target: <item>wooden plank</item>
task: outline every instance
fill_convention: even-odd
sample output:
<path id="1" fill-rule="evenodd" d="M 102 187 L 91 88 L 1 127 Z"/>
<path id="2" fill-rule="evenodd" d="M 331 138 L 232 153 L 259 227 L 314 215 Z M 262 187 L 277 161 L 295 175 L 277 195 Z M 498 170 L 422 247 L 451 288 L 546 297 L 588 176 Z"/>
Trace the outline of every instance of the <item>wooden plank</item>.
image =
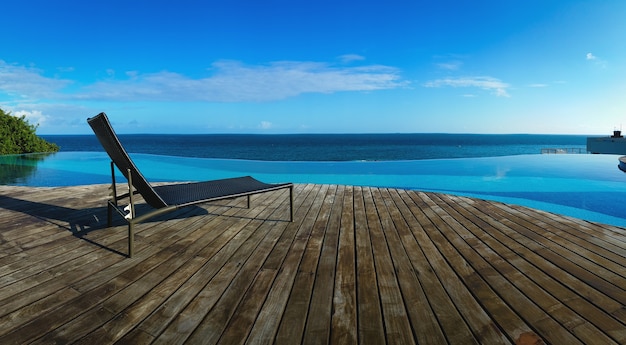
<path id="1" fill-rule="evenodd" d="M 334 285 L 333 302 L 332 300 L 333 310 L 331 324 L 331 334 L 330 343 L 335 344 L 356 344 L 358 341 L 357 324 L 358 326 L 356 284 L 357 284 L 356 273 L 356 263 L 355 258 L 356 254 L 355 241 L 354 206 L 354 189 L 351 187 L 346 187 L 344 193 L 340 222 L 338 251 L 337 256 L 337 264 Z"/>
<path id="2" fill-rule="evenodd" d="M 45 313 L 79 297 L 79 293 L 70 287 L 66 287 L 61 289 L 47 293 L 45 297 L 29 304 L 25 304 L 20 301 L 13 303 L 9 301 L 2 305 L 8 309 L 6 313 L 0 320 L 0 337 L 14 330 L 21 327 L 32 320 L 33 316 Z"/>
<path id="3" fill-rule="evenodd" d="M 216 273 L 224 264 L 231 254 L 230 254 L 237 246 L 237 242 L 231 242 L 231 238 L 238 232 L 232 232 L 232 226 L 225 224 L 219 227 L 226 230 L 222 232 L 212 232 L 218 235 L 216 240 L 212 241 L 200 252 L 195 256 L 203 259 L 201 267 L 170 296 L 167 299 L 155 312 L 141 322 L 136 329 L 131 332 L 127 338 L 121 338 L 122 342 L 132 338 L 138 333 L 145 333 L 157 337 L 165 328 L 198 293 L 202 288 Z M 226 219 L 232 221 L 232 218 Z M 226 249 L 230 247 L 233 249 Z"/>
<path id="4" fill-rule="evenodd" d="M 170 276 L 176 276 L 181 272 L 195 272 L 185 265 L 192 260 L 191 266 L 197 268 L 199 263 L 193 260 L 197 258 L 194 254 L 199 252 L 212 237 L 204 236 L 205 229 L 200 228 L 167 249 L 176 250 L 179 254 L 164 262 L 140 279 L 127 286 L 116 294 L 102 303 L 102 307 L 109 311 L 115 316 L 92 332 L 80 342 L 91 343 L 95 341 L 114 341 L 129 330 L 129 325 L 134 325 L 140 321 L 159 305 L 169 292 L 180 286 L 183 277 L 178 276 L 176 280 L 172 282 Z M 78 323 L 73 323 L 71 328 L 65 331 L 70 335 L 75 337 L 80 333 L 75 328 L 87 329 L 98 325 L 93 323 L 82 326 Z M 65 340 L 74 341 L 66 336 Z M 150 295 L 150 298 L 143 298 Z"/>
<path id="5" fill-rule="evenodd" d="M 398 279 L 396 275 L 388 244 L 384 234 L 387 230 L 392 231 L 392 225 L 383 208 L 378 208 L 374 200 L 377 194 L 375 189 L 366 188 L 364 191 L 364 198 L 367 217 L 367 222 L 372 243 L 372 248 L 376 272 L 378 279 L 378 285 L 386 333 L 386 341 L 392 343 L 409 344 L 416 343 L 407 319 L 407 313 L 399 286 Z"/>
<path id="6" fill-rule="evenodd" d="M 69 300 L 58 300 L 53 297 L 73 283 L 81 280 L 109 265 L 124 259 L 109 252 L 99 252 L 95 253 L 92 248 L 92 254 L 88 256 L 77 256 L 76 259 L 83 259 L 78 261 L 68 261 L 61 265 L 47 269 L 42 268 L 42 272 L 24 280 L 20 281 L 20 289 L 9 290 L 5 289 L 0 290 L 0 293 L 15 292 L 3 301 L 3 311 L 7 312 L 14 311 L 10 314 L 5 315 L 3 325 L 11 325 L 15 327 L 28 321 L 25 317 L 30 315 L 39 315 Z M 74 238 L 74 240 L 85 244 L 82 240 Z M 73 295 L 61 294 L 66 297 Z M 31 312 L 37 310 L 37 314 Z"/>
<path id="7" fill-rule="evenodd" d="M 448 222 L 452 225 L 459 237 L 464 239 L 467 244 L 473 251 L 457 246 L 467 259 L 482 267 L 477 271 L 487 277 L 493 276 L 493 269 L 498 272 L 522 293 L 533 301 L 547 313 L 549 312 L 553 319 L 560 323 L 582 341 L 587 343 L 595 339 L 608 344 L 612 342 L 603 332 L 588 322 L 581 316 L 572 311 L 568 306 L 545 289 L 551 284 L 551 279 L 544 275 L 527 276 L 517 267 L 512 264 L 491 246 L 481 240 L 482 238 L 490 239 L 487 233 L 491 228 L 479 228 L 456 212 L 453 208 L 446 208 L 449 215 Z M 572 304 L 580 304 L 584 302 L 571 293 L 567 298 L 573 299 Z M 440 202 L 440 197 L 436 195 L 430 195 L 432 202 Z M 467 228 L 469 228 L 483 236 L 477 236 Z M 587 309 L 588 313 L 593 313 L 596 309 Z M 482 260 L 475 256 L 474 252 L 481 256 Z M 516 293 L 514 289 L 507 290 L 507 292 Z M 463 221 L 463 226 L 453 226 L 458 224 Z M 489 243 L 495 245 L 495 241 Z M 602 313 L 596 313 L 596 317 Z"/>
<path id="8" fill-rule="evenodd" d="M 254 292 L 264 291 L 264 287 L 273 279 L 273 272 L 258 272 L 261 266 L 269 254 L 270 250 L 278 240 L 284 228 L 277 226 L 272 222 L 263 222 L 244 245 L 251 255 L 239 262 L 240 268 L 231 281 L 227 289 L 221 294 L 220 298 L 212 307 L 210 311 L 186 341 L 192 343 L 198 343 L 213 344 L 218 342 L 226 327 L 242 301 L 244 296 L 254 296 Z M 254 309 L 248 304 L 257 302 L 252 298 L 247 298 L 242 306 L 243 312 Z M 260 238 L 256 241 L 255 234 Z M 229 333 L 228 338 L 234 335 Z M 211 293 L 216 292 L 211 288 Z M 245 246 L 250 243 L 249 247 Z"/>
<path id="9" fill-rule="evenodd" d="M 600 243 L 609 243 L 615 244 L 620 250 L 620 252 L 624 250 L 624 244 L 626 244 L 626 232 L 624 228 L 595 222 L 586 221 L 581 219 L 562 215 L 558 215 L 552 224 L 558 228 L 570 228 L 575 232 L 579 232 L 591 236 L 586 238 L 592 238 Z M 549 222 L 555 218 L 554 214 L 549 212 L 515 205 L 501 204 L 503 206 L 512 208 L 531 217 L 539 221 L 545 222 Z M 601 248 L 606 246 L 601 244 Z M 495 205 L 501 207 L 498 203 Z"/>
<path id="10" fill-rule="evenodd" d="M 252 231 L 253 230 L 247 227 L 247 231 L 242 231 L 240 236 L 236 236 L 220 251 L 225 256 L 223 265 L 215 270 L 215 273 L 211 272 L 210 280 L 205 280 L 193 281 L 200 286 L 190 288 L 200 292 L 179 312 L 178 312 L 156 341 L 156 343 L 163 343 L 172 344 L 185 342 L 187 339 L 217 302 L 241 268 L 241 263 L 245 262 L 261 239 L 261 233 Z"/>
<path id="11" fill-rule="evenodd" d="M 415 219 L 419 225 L 411 229 L 415 239 L 423 251 L 423 256 L 418 252 L 412 253 L 414 256 L 412 262 L 418 273 L 428 297 L 431 306 L 440 323 L 448 342 L 458 344 L 478 343 L 479 341 L 473 333 L 470 325 L 466 318 L 473 318 L 475 313 L 485 313 L 469 291 L 467 286 L 480 286 L 483 293 L 488 294 L 490 288 L 484 289 L 488 286 L 477 276 L 473 270 L 442 238 L 438 228 L 443 227 L 440 219 L 434 216 L 434 212 L 430 208 L 415 192 L 402 191 L 401 196 L 409 211 L 403 216 L 408 219 Z M 471 285 L 464 285 L 459 276 L 465 281 L 469 281 Z M 506 339 L 501 343 L 507 343 Z"/>
<path id="12" fill-rule="evenodd" d="M 164 278 L 172 274 L 187 260 L 179 255 L 181 247 L 173 246 L 162 252 L 173 252 L 173 255 L 164 260 L 153 269 L 132 283 L 118 289 L 116 293 L 100 302 L 97 306 L 85 310 L 78 319 L 58 327 L 44 336 L 46 342 L 63 343 L 73 343 L 86 335 L 86 339 L 80 342 L 92 345 L 94 341 L 109 342 L 119 337 L 119 331 L 124 332 L 128 330 L 123 327 L 119 328 L 114 326 L 124 325 L 118 319 L 137 322 L 127 313 L 121 312 L 146 294 L 151 293 L 155 286 L 162 282 Z"/>
<path id="13" fill-rule="evenodd" d="M 85 246 L 86 241 L 82 240 L 77 240 L 77 237 L 73 236 L 65 236 L 60 239 L 48 242 L 42 245 L 34 252 L 23 252 L 25 251 L 14 252 L 0 259 L 0 281 L 1 279 L 0 288 L 6 284 L 5 276 L 13 273 L 17 271 L 28 269 L 28 267 L 36 265 L 40 263 L 45 263 L 51 260 L 57 259 L 58 253 L 73 250 L 90 246 Z"/>
<path id="14" fill-rule="evenodd" d="M 276 342 L 281 343 L 299 343 L 302 341 L 308 315 L 311 296 L 315 279 L 326 227 L 328 218 L 331 212 L 336 186 L 328 186 L 321 201 L 321 206 L 314 223 L 310 224 L 312 227 L 301 261 L 296 274 L 291 293 L 284 312 L 276 337 Z"/>
<path id="15" fill-rule="evenodd" d="M 275 272 L 269 271 L 259 271 L 261 267 L 280 238 L 288 222 L 268 221 L 263 221 L 255 232 L 263 234 L 252 254 L 242 265 L 241 269 L 230 285 L 210 312 L 194 331 L 188 341 L 192 343 L 196 342 L 211 343 L 223 342 L 228 343 L 241 342 L 246 339 L 248 326 L 243 327 L 247 322 L 240 317 L 243 313 L 245 319 L 255 316 L 255 308 L 264 300 L 267 287 L 273 279 Z M 272 218 L 274 214 L 286 214 L 285 208 L 269 207 L 263 207 L 264 211 L 259 216 Z M 224 334 L 233 317 L 235 325 L 230 329 L 237 332 L 228 332 Z M 274 200 L 274 205 L 281 204 Z M 221 340 L 222 335 L 227 340 Z M 253 239 L 252 235 L 249 240 Z"/>
<path id="16" fill-rule="evenodd" d="M 90 194 L 80 197 L 68 198 L 68 193 L 81 193 L 81 190 L 85 189 L 90 192 L 98 192 L 100 186 L 94 186 L 90 188 L 77 188 L 45 190 L 45 195 L 38 195 L 36 200 L 30 200 L 29 197 L 33 193 L 26 193 L 15 198 L 3 197 L 7 205 L 3 208 L 14 211 L 13 217 L 2 218 L 15 224 L 4 224 L 3 229 L 6 229 L 0 234 L 0 238 L 11 239 L 16 239 L 26 237 L 50 228 L 45 227 L 41 227 L 42 223 L 37 221 L 43 219 L 48 220 L 50 225 L 56 225 L 63 227 L 72 232 L 78 232 L 82 227 L 87 226 L 95 219 L 91 219 L 83 217 L 99 211 L 102 215 L 103 207 L 85 207 L 85 205 L 96 205 L 97 199 Z M 62 215 L 64 219 L 57 219 L 58 215 Z M 63 206 L 59 206 L 62 202 Z"/>
<path id="17" fill-rule="evenodd" d="M 267 233 L 262 230 L 258 232 L 256 227 L 245 227 L 235 233 L 231 233 L 224 237 L 228 241 L 209 245 L 206 249 L 216 253 L 210 256 L 201 254 L 209 259 L 199 271 L 171 296 L 165 304 L 166 308 L 160 308 L 157 313 L 150 316 L 151 319 L 163 319 L 170 320 L 169 324 L 144 323 L 143 329 L 155 335 L 163 332 L 161 340 L 167 342 L 183 342 L 201 321 L 227 287 L 231 278 L 235 276 L 241 267 L 240 263 L 252 254 L 252 250 Z"/>
<path id="18" fill-rule="evenodd" d="M 326 344 L 330 340 L 333 295 L 336 272 L 340 222 L 342 213 L 343 202 L 344 186 L 337 186 L 332 203 L 332 207 L 329 214 L 324 232 L 324 236 L 316 271 L 314 285 L 309 306 L 308 314 L 315 316 L 308 318 L 304 332 L 303 339 L 303 344 Z"/>
<path id="19" fill-rule="evenodd" d="M 86 278 L 98 270 L 120 260 L 120 258 L 110 253 L 97 253 L 87 257 L 82 261 L 77 261 L 69 262 L 62 266 L 63 270 L 55 270 L 51 272 L 45 271 L 24 280 L 12 287 L 4 287 L 0 291 L 4 298 L 0 302 L 3 307 L 0 313 L 0 320 L 5 320 L 3 326 L 8 326 L 10 323 L 14 328 L 22 318 L 20 315 L 31 315 L 29 310 L 38 310 L 38 313 L 42 313 L 54 306 L 47 298 L 61 290 L 65 289 L 73 283 Z M 25 308 L 25 310 L 19 310 Z"/>
<path id="20" fill-rule="evenodd" d="M 626 288 L 626 229 L 592 223 L 517 206 L 455 196 L 380 188 L 319 185 L 295 185 L 295 222 L 284 222 L 288 213 L 286 190 L 254 196 L 250 210 L 245 207 L 245 198 L 225 200 L 160 216 L 137 227 L 138 256 L 130 260 L 119 254 L 126 251 L 126 226 L 118 219 L 110 229 L 102 228 L 107 185 L 38 189 L 0 185 L 0 342 L 153 343 L 196 341 L 239 343 L 299 343 L 307 341 L 322 343 L 382 343 L 396 341 L 426 343 L 514 343 L 522 334 L 537 333 L 548 342 L 626 343 Z"/>
<path id="21" fill-rule="evenodd" d="M 172 237 L 171 233 L 179 231 L 187 235 L 192 233 L 202 226 L 201 217 L 191 217 L 193 218 L 175 219 L 160 223 L 148 223 L 140 224 L 140 227 L 144 227 L 157 225 L 162 241 L 160 246 L 149 246 L 143 241 L 136 241 L 136 245 L 141 249 L 136 251 L 135 257 L 128 259 L 122 260 L 100 271 L 98 275 L 93 275 L 73 285 L 75 289 L 84 292 L 88 291 L 105 282 L 112 277 L 122 277 L 128 281 L 132 281 L 149 270 L 154 268 L 155 263 L 155 257 L 163 248 L 176 243 L 176 238 Z M 118 228 L 121 236 L 113 243 L 109 243 L 109 247 L 117 244 L 121 247 L 126 246 L 126 231 L 125 227 Z"/>
<path id="22" fill-rule="evenodd" d="M 133 282 L 134 277 L 137 272 L 132 273 L 124 272 L 117 277 L 129 276 L 122 281 L 132 282 L 132 289 L 122 289 L 106 301 L 103 305 L 105 309 L 111 313 L 114 317 L 124 307 L 112 307 L 111 302 L 116 298 L 121 302 L 123 306 L 137 298 L 131 296 L 140 296 L 152 287 L 152 283 L 141 283 L 144 281 L 159 281 L 176 267 L 172 266 L 176 260 L 168 260 L 165 265 L 173 267 L 169 271 L 164 269 L 151 270 L 144 276 L 139 275 L 140 278 Z M 102 313 L 102 308 L 87 310 L 84 315 L 91 313 L 92 316 L 84 316 L 80 319 L 86 321 L 85 325 L 80 322 L 73 322 L 63 327 L 59 327 L 53 332 L 45 337 L 49 339 L 57 339 L 62 342 L 71 341 L 85 332 L 98 326 L 98 320 L 107 320 L 102 318 L 107 313 Z M 164 251 L 168 251 L 179 252 L 183 249 L 188 249 L 190 243 L 197 244 L 194 238 L 184 237 L 184 239 L 167 247 Z M 158 261 L 154 261 L 147 266 L 158 266 Z M 199 223 L 197 218 L 188 221 L 191 222 Z M 190 231 L 194 227 L 185 227 L 186 231 Z M 148 262 L 158 256 L 152 256 Z M 80 284 L 76 284 L 75 288 L 79 288 Z M 127 295 L 130 291 L 131 295 Z"/>
<path id="23" fill-rule="evenodd" d="M 520 218 L 536 226 L 530 229 L 543 235 L 544 232 L 538 229 L 550 229 L 549 234 L 545 236 L 566 249 L 576 253 L 593 262 L 625 278 L 626 274 L 623 269 L 623 263 L 626 257 L 626 249 L 623 247 L 625 243 L 611 238 L 602 238 L 598 237 L 598 233 L 588 233 L 580 231 L 584 227 L 580 227 L 575 231 L 556 220 L 551 217 L 544 217 L 543 226 L 538 228 L 535 213 L 528 210 L 511 207 L 504 204 L 493 204 L 505 212 L 514 214 Z"/>
<path id="24" fill-rule="evenodd" d="M 214 270 L 211 269 L 210 279 L 208 282 L 196 281 L 199 285 L 200 291 L 197 296 L 186 305 L 185 308 L 176 313 L 157 341 L 157 343 L 179 343 L 185 341 L 202 321 L 207 314 L 218 302 L 220 298 L 241 269 L 243 264 L 252 253 L 253 248 L 258 244 L 265 232 L 259 231 L 251 234 L 240 239 L 234 238 L 228 242 L 226 246 L 219 253 L 224 255 L 214 255 L 212 259 L 217 257 L 223 263 Z M 190 287 L 190 289 L 196 290 L 198 287 Z"/>
<path id="25" fill-rule="evenodd" d="M 452 232 L 448 230 L 441 235 L 444 236 L 449 235 L 452 242 L 448 242 L 448 237 L 444 240 L 442 237 L 440 244 L 447 246 L 451 246 L 452 250 L 443 254 L 450 260 L 457 257 L 463 258 L 464 261 L 463 266 L 470 266 L 488 282 L 497 291 L 501 293 L 501 298 L 507 303 L 540 332 L 542 337 L 552 343 L 567 343 L 569 344 L 580 343 L 569 331 L 553 319 L 552 316 L 537 306 L 535 301 L 530 298 L 519 291 L 512 282 L 505 279 L 483 259 L 473 254 L 472 249 L 462 243 L 462 239 L 452 236 Z M 430 197 L 433 194 L 419 193 L 419 196 L 424 204 L 434 211 L 433 217 L 439 217 L 438 211 L 441 214 L 441 208 L 432 201 Z M 453 221 L 449 215 L 445 215 L 439 227 L 442 229 L 451 229 L 444 221 Z M 563 310 L 558 308 L 557 312 Z M 555 305 L 556 309 L 560 305 Z"/>
<path id="26" fill-rule="evenodd" d="M 254 279 L 233 314 L 228 323 L 217 329 L 215 333 L 209 333 L 205 328 L 203 333 L 195 332 L 194 335 L 199 334 L 198 336 L 190 338 L 190 342 L 199 341 L 205 344 L 213 344 L 217 343 L 228 344 L 243 344 L 248 339 L 250 330 L 253 326 L 259 311 L 275 278 L 276 272 L 274 271 L 261 269 L 254 277 Z"/>
<path id="27" fill-rule="evenodd" d="M 621 342 L 626 341 L 623 324 L 615 319 L 615 315 L 611 315 L 596 306 L 601 305 L 610 305 L 611 312 L 620 308 L 621 304 L 602 295 L 597 291 L 552 266 L 547 266 L 545 260 L 538 259 L 536 255 L 524 247 L 517 244 L 511 239 L 506 237 L 476 216 L 477 210 L 468 211 L 459 204 L 463 201 L 450 196 L 439 195 L 439 198 L 446 200 L 452 209 L 460 214 L 454 218 L 461 219 L 461 214 L 476 225 L 468 224 L 467 229 L 471 231 L 488 245 L 493 250 L 499 253 L 504 259 L 523 273 L 560 301 L 576 312 L 583 318 L 590 320 L 616 341 Z M 524 281 L 515 280 L 515 283 L 526 288 Z M 600 340 L 605 335 L 600 335 L 595 339 Z M 593 330 L 586 333 L 593 334 Z M 591 305 L 594 300 L 596 305 Z"/>
<path id="28" fill-rule="evenodd" d="M 355 187 L 354 198 L 354 208 L 355 228 L 357 289 L 358 321 L 358 336 L 359 343 L 366 344 L 382 344 L 386 342 L 380 298 L 377 290 L 378 282 L 372 248 L 372 244 L 368 228 L 367 215 L 365 204 L 365 198 L 363 188 Z"/>
<path id="29" fill-rule="evenodd" d="M 285 237 L 285 233 L 290 227 L 292 223 L 280 222 L 275 224 L 268 223 L 273 227 L 272 231 L 277 230 L 281 231 L 273 238 L 268 235 L 264 241 L 266 248 L 258 247 L 257 252 L 267 255 L 263 258 L 252 258 L 248 261 L 259 261 L 258 271 L 252 283 L 234 311 L 228 323 L 225 327 L 221 337 L 214 337 L 215 340 L 219 339 L 219 342 L 231 344 L 242 343 L 247 339 L 248 335 L 267 296 L 278 270 L 270 267 L 275 264 L 276 256 L 276 246 L 284 245 Z M 288 215 L 285 207 L 266 207 L 267 210 L 271 210 L 272 214 Z M 203 337 L 202 342 L 211 342 L 211 338 Z M 272 205 L 281 205 L 277 202 L 273 202 Z M 266 240 L 271 237 L 272 243 Z M 293 234 L 293 226 L 289 232 Z M 288 205 L 286 201 L 282 204 Z M 294 207 L 299 207 L 297 203 Z M 197 330 L 195 334 L 200 334 Z"/>
<path id="30" fill-rule="evenodd" d="M 447 342 L 441 326 L 434 312 L 424 289 L 424 285 L 437 284 L 437 291 L 443 291 L 438 281 L 432 273 L 432 268 L 428 266 L 427 261 L 423 254 L 422 250 L 411 232 L 411 228 L 417 229 L 422 227 L 413 217 L 405 217 L 400 210 L 408 214 L 408 209 L 395 190 L 386 190 L 381 190 L 384 199 L 384 203 L 397 231 L 389 234 L 388 240 L 394 243 L 390 248 L 394 249 L 393 257 L 402 257 L 402 260 L 394 260 L 395 269 L 398 273 L 399 281 L 413 331 L 418 343 L 427 344 L 439 344 Z M 440 302 L 442 295 L 430 294 L 432 303 L 442 305 L 447 302 Z"/>
<path id="31" fill-rule="evenodd" d="M 399 286 L 409 316 L 408 320 L 411 324 L 413 334 L 418 343 L 442 343 L 446 341 L 436 318 L 429 305 L 418 278 L 415 274 L 410 258 L 401 239 L 402 234 L 409 239 L 406 244 L 410 245 L 413 238 L 404 219 L 400 214 L 388 191 L 384 189 L 376 189 L 373 194 L 376 205 L 383 228 L 383 232 L 391 255 Z"/>
<path id="32" fill-rule="evenodd" d="M 272 285 L 253 325 L 246 342 L 253 344 L 273 342 L 281 323 L 293 286 L 297 271 L 305 251 L 307 242 L 312 230 L 312 224 L 316 219 L 322 204 L 323 196 L 327 190 L 308 184 L 305 192 L 306 198 L 296 212 L 293 223 L 289 225 L 283 236 L 266 261 L 262 269 L 277 271 L 276 276 Z"/>
<path id="33" fill-rule="evenodd" d="M 172 274 L 166 277 L 159 284 L 154 286 L 149 292 L 134 300 L 129 300 L 130 305 L 122 312 L 110 319 L 105 323 L 79 340 L 77 343 L 88 344 L 117 342 L 121 343 L 136 344 L 149 343 L 154 340 L 154 336 L 145 332 L 137 327 L 146 317 L 157 310 L 172 293 L 182 285 L 184 281 L 194 274 L 205 261 L 202 257 L 185 258 L 185 263 L 179 264 L 182 259 L 179 257 L 174 257 L 173 261 L 180 266 Z"/>
<path id="34" fill-rule="evenodd" d="M 626 304 L 626 291 L 624 288 L 626 281 L 623 277 L 618 275 L 583 257 L 577 252 L 564 248 L 550 233 L 530 222 L 521 218 L 516 213 L 503 213 L 500 207 L 493 206 L 489 204 L 483 204 L 484 207 L 495 214 L 508 216 L 501 221 L 523 237 L 519 240 L 528 244 L 530 248 L 547 260 L 581 280 L 599 290 L 623 304 Z"/>
<path id="35" fill-rule="evenodd" d="M 81 295 L 61 307 L 57 308 L 52 312 L 47 313 L 34 319 L 20 327 L 13 329 L 0 337 L 0 343 L 13 344 L 11 343 L 21 344 L 29 342 L 34 340 L 46 333 L 52 331 L 66 322 L 73 319 L 85 309 L 90 307 L 98 303 L 99 299 L 94 299 L 94 295 L 107 295 L 112 291 L 117 290 L 116 281 L 113 281 L 101 286 L 93 291 L 93 295 L 89 294 Z"/>
<path id="36" fill-rule="evenodd" d="M 213 235 L 203 242 L 204 246 L 194 255 L 194 259 L 186 263 L 183 269 L 189 269 L 192 274 L 181 280 L 176 279 L 179 285 L 169 294 L 164 294 L 165 300 L 146 318 L 138 323 L 137 330 L 157 337 L 165 328 L 201 290 L 225 263 L 246 237 L 250 235 L 250 231 L 243 231 L 243 226 L 248 223 L 237 221 L 232 218 L 226 218 L 217 228 L 223 227 L 224 231 L 208 231 L 213 225 L 205 225 L 199 229 Z"/>
<path id="37" fill-rule="evenodd" d="M 83 241 L 74 238 L 72 242 L 66 247 L 57 249 L 57 255 L 49 257 L 44 261 L 39 260 L 35 263 L 30 265 L 15 268 L 11 267 L 12 272 L 0 277 L 0 287 L 2 290 L 0 293 L 0 300 L 7 297 L 3 294 L 13 291 L 22 291 L 30 288 L 35 284 L 39 284 L 43 283 L 41 275 L 42 272 L 49 272 L 52 280 L 54 276 L 59 275 L 70 269 L 66 263 L 82 258 L 86 262 L 90 262 L 98 258 L 96 255 L 92 256 L 87 254 L 92 254 L 98 247 L 88 245 Z"/>
<path id="38" fill-rule="evenodd" d="M 0 235 L 6 242 L 2 244 L 2 248 L 7 248 L 7 246 L 13 246 L 25 251 L 35 249 L 42 244 L 46 244 L 55 238 L 59 238 L 59 235 L 78 234 L 79 230 L 91 227 L 97 223 L 97 219 L 87 217 L 95 212 L 102 212 L 97 209 L 93 210 L 89 209 L 84 210 L 65 207 L 60 207 L 53 204 L 43 204 L 26 200 L 19 199 L 19 203 L 26 205 L 24 206 L 18 206 L 15 212 L 11 212 L 5 219 L 17 220 L 17 224 L 5 225 Z M 62 220 L 58 217 L 62 214 Z M 41 220 L 47 220 L 43 224 Z M 55 199 L 53 202 L 58 203 Z"/>

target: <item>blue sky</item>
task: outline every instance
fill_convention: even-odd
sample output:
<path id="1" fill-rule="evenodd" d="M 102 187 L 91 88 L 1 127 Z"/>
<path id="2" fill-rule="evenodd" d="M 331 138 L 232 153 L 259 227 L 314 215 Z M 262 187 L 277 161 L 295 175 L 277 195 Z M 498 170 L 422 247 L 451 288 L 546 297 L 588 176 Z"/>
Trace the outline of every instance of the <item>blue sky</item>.
<path id="1" fill-rule="evenodd" d="M 500 133 L 607 134 L 626 122 L 626 1 L 531 0 L 421 1 L 273 1 L 112 0 L 76 1 L 19 0 L 2 3 L 0 26 L 0 107 L 39 124 L 39 134 L 74 134 L 91 133 L 84 119 L 105 110 L 119 133 Z"/>

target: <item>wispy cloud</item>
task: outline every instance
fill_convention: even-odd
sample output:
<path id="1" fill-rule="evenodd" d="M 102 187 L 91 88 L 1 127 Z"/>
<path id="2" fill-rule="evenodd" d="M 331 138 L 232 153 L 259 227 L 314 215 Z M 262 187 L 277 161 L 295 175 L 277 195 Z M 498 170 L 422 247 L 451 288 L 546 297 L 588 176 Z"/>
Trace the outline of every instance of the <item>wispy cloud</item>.
<path id="1" fill-rule="evenodd" d="M 365 57 L 355 54 L 346 54 L 338 57 L 340 61 L 341 61 L 344 63 L 350 63 L 356 61 L 360 61 L 365 60 Z"/>
<path id="2" fill-rule="evenodd" d="M 267 121 L 261 121 L 261 122 L 258 127 L 260 128 L 258 129 L 268 130 L 266 129 L 271 129 L 273 125 L 272 124 L 271 122 Z"/>
<path id="3" fill-rule="evenodd" d="M 196 101 L 219 102 L 266 101 L 285 99 L 307 93 L 330 93 L 346 91 L 369 91 L 396 88 L 405 84 L 401 79 L 398 69 L 378 65 L 355 67 L 335 67 L 324 63 L 306 62 L 279 62 L 258 66 L 250 66 L 232 61 L 222 61 L 213 64 L 214 75 L 206 78 L 194 79 L 181 74 L 167 71 L 147 74 L 135 74 L 130 79 L 101 81 L 90 86 L 75 97 L 85 99 L 135 101 Z"/>
<path id="4" fill-rule="evenodd" d="M 450 62 L 437 63 L 436 66 L 441 69 L 445 70 L 454 71 L 459 70 L 463 64 L 463 62 L 459 61 L 448 61 Z"/>
<path id="5" fill-rule="evenodd" d="M 71 72 L 75 71 L 75 68 L 73 67 L 59 67 L 56 69 L 60 72 Z"/>
<path id="6" fill-rule="evenodd" d="M 67 80 L 51 79 L 43 76 L 43 72 L 36 69 L 6 64 L 0 60 L 0 92 L 13 95 L 20 94 L 24 97 L 75 100 L 138 101 L 191 101 L 224 102 L 266 101 L 285 99 L 307 93 L 331 93 L 349 91 L 370 91 L 402 87 L 407 84 L 401 77 L 398 69 L 389 66 L 371 65 L 349 67 L 317 62 L 303 62 L 291 61 L 275 62 L 263 65 L 247 65 L 234 61 L 222 61 L 214 63 L 210 70 L 214 74 L 205 78 L 192 78 L 179 73 L 164 71 L 153 73 L 128 72 L 121 75 L 110 69 L 106 71 L 108 79 L 93 83 L 71 93 L 62 93 L 62 89 L 72 83 Z"/>
<path id="7" fill-rule="evenodd" d="M 22 99 L 29 98 L 46 98 L 53 97 L 61 90 L 72 83 L 68 80 L 58 79 L 45 77 L 42 71 L 36 68 L 16 65 L 7 63 L 0 59 L 0 92 L 6 93 L 10 96 Z"/>
<path id="8" fill-rule="evenodd" d="M 509 97 L 507 90 L 510 85 L 492 77 L 480 76 L 478 77 L 466 77 L 446 78 L 429 81 L 424 84 L 425 87 L 431 87 L 435 88 L 444 87 L 448 87 L 477 88 L 487 90 L 500 97 Z"/>
<path id="9" fill-rule="evenodd" d="M 586 54 L 586 60 L 591 61 L 595 62 L 593 63 L 603 68 L 606 68 L 607 66 L 607 62 L 604 60 L 599 58 L 595 55 L 592 53 L 590 52 Z"/>

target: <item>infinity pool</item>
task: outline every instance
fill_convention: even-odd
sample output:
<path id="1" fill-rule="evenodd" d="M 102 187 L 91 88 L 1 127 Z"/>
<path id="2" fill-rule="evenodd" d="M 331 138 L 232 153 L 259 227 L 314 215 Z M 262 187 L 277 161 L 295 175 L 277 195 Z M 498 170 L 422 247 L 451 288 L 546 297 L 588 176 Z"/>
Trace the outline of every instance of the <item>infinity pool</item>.
<path id="1" fill-rule="evenodd" d="M 502 157 L 447 159 L 404 161 L 298 162 L 276 162 L 175 157 L 143 154 L 131 154 L 136 164 L 148 180 L 153 182 L 164 181 L 192 181 L 251 175 L 265 182 L 319 183 L 401 188 L 440 192 L 506 202 L 613 225 L 626 226 L 626 175 L 617 168 L 619 155 L 521 155 Z M 48 155 L 20 155 L 0 156 L 0 183 L 7 185 L 40 186 L 63 186 L 106 183 L 110 183 L 110 168 L 108 156 L 103 152 L 61 152 Z"/>

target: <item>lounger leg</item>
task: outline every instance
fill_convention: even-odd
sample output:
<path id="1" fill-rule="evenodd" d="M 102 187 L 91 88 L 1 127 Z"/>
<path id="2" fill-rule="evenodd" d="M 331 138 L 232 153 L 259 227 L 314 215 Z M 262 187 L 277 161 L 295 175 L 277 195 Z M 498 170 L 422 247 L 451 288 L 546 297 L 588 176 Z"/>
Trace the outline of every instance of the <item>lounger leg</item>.
<path id="1" fill-rule="evenodd" d="M 107 203 L 108 207 L 107 222 L 107 227 L 111 227 L 112 225 L 112 215 L 113 207 L 117 207 L 117 194 L 115 176 L 115 168 L 113 160 L 112 162 L 111 160 L 110 165 L 112 182 L 110 188 L 111 192 L 110 194 L 111 198 Z"/>
<path id="2" fill-rule="evenodd" d="M 290 222 L 293 222 L 294 215 L 293 204 L 293 186 L 290 186 L 289 191 L 290 189 Z"/>
<path id="3" fill-rule="evenodd" d="M 112 215 L 113 207 L 111 203 L 109 202 L 107 202 L 107 227 L 111 227 L 112 225 Z"/>
<path id="4" fill-rule="evenodd" d="M 250 197 L 251 199 L 250 195 L 247 195 L 247 207 L 249 210 L 250 206 Z"/>
<path id="5" fill-rule="evenodd" d="M 134 249 L 134 225 L 132 221 L 130 221 L 128 227 L 128 254 L 129 258 L 132 258 L 134 252 L 133 247 Z"/>

